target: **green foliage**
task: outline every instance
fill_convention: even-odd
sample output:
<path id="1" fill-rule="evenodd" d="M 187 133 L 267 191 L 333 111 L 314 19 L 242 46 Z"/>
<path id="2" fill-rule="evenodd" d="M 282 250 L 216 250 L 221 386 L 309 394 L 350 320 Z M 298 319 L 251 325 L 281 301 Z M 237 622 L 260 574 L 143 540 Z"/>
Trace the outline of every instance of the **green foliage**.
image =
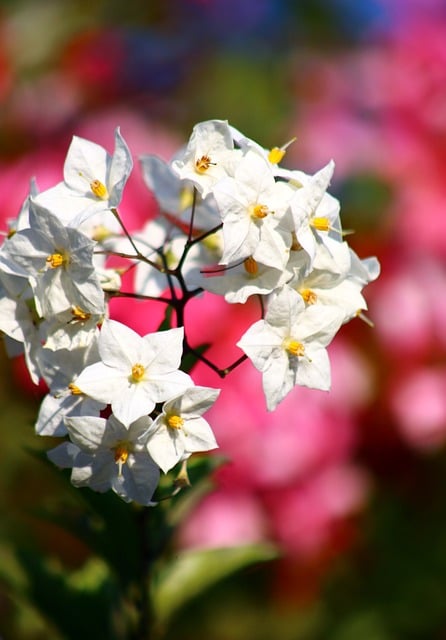
<path id="1" fill-rule="evenodd" d="M 181 607 L 185 606 L 190 600 L 199 596 L 217 582 L 249 565 L 272 560 L 277 556 L 277 550 L 270 545 L 248 545 L 244 546 L 215 549 L 204 549 L 183 551 L 177 554 L 174 562 L 167 564 L 158 578 L 156 587 L 154 591 L 154 608 L 159 622 L 163 624 Z"/>

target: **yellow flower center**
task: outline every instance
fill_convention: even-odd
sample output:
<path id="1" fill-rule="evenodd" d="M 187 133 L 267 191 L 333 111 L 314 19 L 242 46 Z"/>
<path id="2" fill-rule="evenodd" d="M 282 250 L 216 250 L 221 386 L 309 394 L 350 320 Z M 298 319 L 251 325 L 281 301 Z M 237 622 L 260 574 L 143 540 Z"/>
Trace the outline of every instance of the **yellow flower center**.
<path id="1" fill-rule="evenodd" d="M 277 147 L 273 147 L 269 152 L 268 155 L 268 159 L 270 163 L 274 164 L 278 164 L 283 158 L 286 152 L 286 150 L 282 148 Z"/>
<path id="2" fill-rule="evenodd" d="M 316 293 L 310 289 L 300 289 L 299 292 L 303 299 L 306 304 L 312 305 L 316 303 L 318 298 Z"/>
<path id="3" fill-rule="evenodd" d="M 294 137 L 281 147 L 274 147 L 269 151 L 268 155 L 268 159 L 270 163 L 274 164 L 278 164 L 282 160 L 286 153 L 287 148 L 297 139 Z"/>
<path id="4" fill-rule="evenodd" d="M 100 180 L 96 179 L 90 182 L 90 188 L 93 194 L 98 198 L 102 200 L 106 200 L 109 196 L 107 188 Z"/>
<path id="5" fill-rule="evenodd" d="M 57 268 L 63 266 L 67 261 L 66 257 L 64 257 L 64 255 L 60 253 L 55 253 L 48 256 L 47 255 L 46 261 L 49 267 L 52 268 Z"/>
<path id="6" fill-rule="evenodd" d="M 81 308 L 78 306 L 74 306 L 71 310 L 72 317 L 72 321 L 70 322 L 84 322 L 90 319 L 91 318 L 91 314 L 85 311 Z"/>
<path id="7" fill-rule="evenodd" d="M 266 217 L 269 213 L 271 213 L 266 205 L 262 204 L 256 204 L 254 205 L 250 205 L 249 210 L 250 216 L 255 219 L 262 219 Z"/>
<path id="8" fill-rule="evenodd" d="M 291 355 L 295 357 L 301 356 L 305 356 L 305 349 L 304 345 L 300 342 L 292 338 L 289 338 L 284 341 L 283 346 L 286 351 Z"/>
<path id="9" fill-rule="evenodd" d="M 257 275 L 259 270 L 257 261 L 251 256 L 250 256 L 244 260 L 243 264 L 246 271 L 249 275 L 255 276 Z"/>
<path id="10" fill-rule="evenodd" d="M 131 377 L 131 381 L 137 383 L 141 381 L 144 377 L 145 373 L 145 368 L 142 364 L 138 363 L 137 363 L 132 366 Z"/>
<path id="11" fill-rule="evenodd" d="M 184 423 L 184 419 L 180 417 L 182 416 L 176 415 L 169 415 L 166 420 L 167 424 L 171 429 L 175 429 L 176 430 L 181 429 Z"/>
<path id="12" fill-rule="evenodd" d="M 326 217 L 313 217 L 310 222 L 311 226 L 317 229 L 315 230 L 328 232 L 330 230 L 330 226 L 329 219 Z"/>
<path id="13" fill-rule="evenodd" d="M 118 475 L 121 476 L 122 474 L 122 467 L 127 461 L 129 454 L 129 443 L 121 441 L 117 443 L 115 447 L 111 448 L 114 453 L 114 459 L 119 468 Z"/>
<path id="14" fill-rule="evenodd" d="M 82 395 L 83 392 L 82 392 L 80 388 L 75 385 L 74 383 L 70 383 L 68 386 L 68 388 L 70 391 L 72 395 Z"/>
<path id="15" fill-rule="evenodd" d="M 216 164 L 211 161 L 211 159 L 208 155 L 204 155 L 195 161 L 195 170 L 200 174 L 204 174 L 208 170 L 211 165 L 215 165 Z"/>

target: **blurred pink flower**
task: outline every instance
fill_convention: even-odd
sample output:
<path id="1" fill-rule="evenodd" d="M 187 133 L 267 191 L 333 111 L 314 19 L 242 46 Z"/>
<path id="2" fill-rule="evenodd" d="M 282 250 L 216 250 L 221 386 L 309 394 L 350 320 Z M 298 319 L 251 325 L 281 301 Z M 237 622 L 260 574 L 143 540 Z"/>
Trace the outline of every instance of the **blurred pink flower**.
<path id="1" fill-rule="evenodd" d="M 371 303 L 377 333 L 387 351 L 400 357 L 410 359 L 416 356 L 420 357 L 431 350 L 438 355 L 446 346 L 446 272 L 442 265 L 426 256 L 411 257 L 401 254 L 396 268 L 385 270 L 380 286 L 375 289 Z"/>
<path id="2" fill-rule="evenodd" d="M 397 425 L 403 438 L 411 445 L 422 450 L 436 449 L 446 443 L 446 368 L 422 367 L 413 371 L 403 378 L 399 373 L 398 379 L 395 383 L 395 388 L 391 391 L 390 404 L 397 420 Z"/>
<path id="3" fill-rule="evenodd" d="M 292 485 L 288 489 L 269 497 L 268 509 L 275 536 L 288 552 L 307 558 L 316 555 L 330 540 L 335 527 L 340 521 L 353 513 L 362 506 L 369 492 L 369 479 L 362 469 L 349 465 L 328 467 L 319 474 L 308 478 L 301 484 Z"/>
<path id="4" fill-rule="evenodd" d="M 244 491 L 241 486 L 231 492 L 220 488 L 216 490 L 202 500 L 196 509 L 192 518 L 188 518 L 179 533 L 178 541 L 181 546 L 189 548 L 205 548 L 235 546 L 259 542 L 265 539 L 266 519 L 260 504 L 252 494 Z"/>

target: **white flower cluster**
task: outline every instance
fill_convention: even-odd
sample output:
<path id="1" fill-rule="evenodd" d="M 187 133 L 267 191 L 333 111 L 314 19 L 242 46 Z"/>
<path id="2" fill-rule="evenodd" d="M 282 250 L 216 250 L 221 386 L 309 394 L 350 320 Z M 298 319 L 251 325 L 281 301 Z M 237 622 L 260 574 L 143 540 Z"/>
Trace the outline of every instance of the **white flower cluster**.
<path id="1" fill-rule="evenodd" d="M 74 486 L 88 486 L 100 492 L 112 489 L 125 500 L 150 505 L 162 471 L 167 472 L 195 452 L 211 450 L 217 446 L 212 430 L 202 415 L 216 400 L 220 390 L 196 386 L 189 374 L 181 370 L 183 346 L 189 347 L 182 322 L 185 303 L 205 290 L 223 295 L 228 303 L 244 303 L 252 294 L 261 297 L 264 317 L 252 325 L 237 344 L 263 374 L 263 385 L 268 409 L 273 410 L 296 384 L 327 390 L 330 385 L 330 368 L 326 348 L 341 325 L 367 308 L 361 288 L 379 275 L 377 259 L 360 260 L 342 238 L 338 201 L 326 192 L 333 170 L 332 161 L 314 176 L 278 167 L 286 148 L 266 150 L 223 121 L 213 120 L 195 125 L 189 142 L 169 164 L 154 155 L 140 158 L 144 181 L 158 200 L 161 215 L 131 237 L 117 211 L 132 167 L 131 153 L 117 128 L 113 156 L 93 142 L 74 136 L 65 161 L 63 182 L 39 194 L 34 182 L 17 218 L 11 222 L 0 252 L 0 327 L 11 355 L 23 351 L 33 381 L 45 380 L 49 390 L 42 403 L 36 423 L 37 434 L 67 438 L 47 455 L 59 466 L 71 469 Z M 108 303 L 112 296 L 123 294 L 119 269 L 110 269 L 107 260 L 112 254 L 126 258 L 135 272 L 134 291 L 125 295 L 166 301 L 176 313 L 176 327 L 141 336 L 125 325 L 109 318 Z"/>

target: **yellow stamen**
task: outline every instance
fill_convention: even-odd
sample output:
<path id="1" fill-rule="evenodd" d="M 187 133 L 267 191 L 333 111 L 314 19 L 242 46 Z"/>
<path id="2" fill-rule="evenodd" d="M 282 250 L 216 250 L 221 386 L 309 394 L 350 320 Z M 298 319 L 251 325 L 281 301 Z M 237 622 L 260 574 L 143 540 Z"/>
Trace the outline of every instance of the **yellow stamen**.
<path id="1" fill-rule="evenodd" d="M 326 217 L 313 217 L 310 222 L 311 226 L 312 226 L 319 231 L 324 231 L 328 232 L 330 229 L 330 223 L 328 218 Z"/>
<path id="2" fill-rule="evenodd" d="M 142 364 L 138 363 L 137 363 L 132 366 L 131 377 L 131 381 L 136 383 L 142 381 L 145 375 L 145 368 Z"/>
<path id="3" fill-rule="evenodd" d="M 274 164 L 278 164 L 283 158 L 286 152 L 286 150 L 278 147 L 274 147 L 269 151 L 268 155 L 268 159 L 270 163 Z"/>
<path id="4" fill-rule="evenodd" d="M 74 383 L 70 383 L 68 386 L 68 388 L 70 391 L 72 395 L 82 395 L 83 393 L 79 387 L 77 387 Z"/>
<path id="5" fill-rule="evenodd" d="M 85 311 L 81 308 L 79 306 L 75 306 L 71 309 L 71 313 L 73 317 L 72 322 L 78 321 L 79 322 L 84 322 L 90 319 L 91 318 L 91 314 Z"/>
<path id="6" fill-rule="evenodd" d="M 318 298 L 317 294 L 313 291 L 310 289 L 300 289 L 299 292 L 303 299 L 306 304 L 312 305 L 316 303 Z"/>
<path id="7" fill-rule="evenodd" d="M 17 231 L 17 230 L 13 228 L 9 228 L 6 234 L 6 238 L 10 239 Z"/>
<path id="8" fill-rule="evenodd" d="M 120 442 L 112 449 L 114 452 L 114 459 L 119 468 L 118 475 L 121 476 L 122 474 L 122 467 L 127 461 L 129 454 L 129 448 L 128 443 L 124 442 Z"/>
<path id="9" fill-rule="evenodd" d="M 171 415 L 167 417 L 166 421 L 168 426 L 172 429 L 181 429 L 184 423 L 184 419 L 177 415 Z"/>
<path id="10" fill-rule="evenodd" d="M 274 164 L 278 164 L 283 158 L 285 154 L 287 149 L 297 138 L 294 137 L 281 147 L 274 147 L 269 151 L 268 155 L 268 159 L 270 163 Z"/>
<path id="11" fill-rule="evenodd" d="M 100 180 L 96 179 L 90 182 L 90 188 L 93 194 L 98 198 L 102 200 L 106 200 L 109 196 L 107 188 Z"/>
<path id="12" fill-rule="evenodd" d="M 63 266 L 66 261 L 65 257 L 60 253 L 55 253 L 50 255 L 46 258 L 46 260 L 47 264 L 52 268 L 57 268 L 61 266 Z"/>
<path id="13" fill-rule="evenodd" d="M 254 204 L 256 205 L 251 205 L 249 208 L 249 213 L 252 218 L 261 219 L 265 218 L 269 213 L 271 213 L 266 205 L 262 204 Z"/>
<path id="14" fill-rule="evenodd" d="M 257 261 L 251 256 L 249 256 L 249 257 L 245 259 L 243 263 L 245 269 L 247 273 L 253 276 L 257 275 L 259 270 Z"/>
<path id="15" fill-rule="evenodd" d="M 300 342 L 292 338 L 288 338 L 288 339 L 284 341 L 283 346 L 286 351 L 291 355 L 297 357 L 305 355 L 305 349 L 304 345 Z"/>
<path id="16" fill-rule="evenodd" d="M 211 161 L 211 159 L 208 155 L 204 155 L 195 161 L 195 168 L 198 173 L 203 174 L 208 170 L 211 165 L 215 165 L 216 164 Z"/>

